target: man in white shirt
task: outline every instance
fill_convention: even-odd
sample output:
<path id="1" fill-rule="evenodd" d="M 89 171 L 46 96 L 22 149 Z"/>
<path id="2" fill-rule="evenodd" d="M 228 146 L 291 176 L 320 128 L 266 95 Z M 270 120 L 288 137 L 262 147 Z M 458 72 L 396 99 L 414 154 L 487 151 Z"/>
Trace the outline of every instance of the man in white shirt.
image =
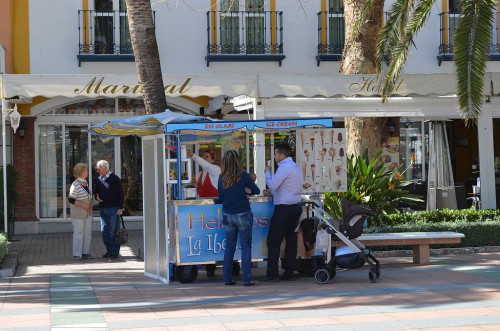
<path id="1" fill-rule="evenodd" d="M 287 144 L 279 144 L 275 146 L 274 159 L 278 166 L 276 173 L 272 176 L 270 167 L 266 166 L 265 171 L 266 183 L 273 197 L 273 201 L 275 205 L 275 210 L 270 222 L 269 232 L 267 237 L 268 255 L 266 278 L 263 280 L 273 282 L 280 280 L 293 280 L 293 270 L 294 272 L 297 253 L 297 234 L 295 230 L 302 212 L 302 208 L 300 204 L 303 180 L 302 172 L 300 168 L 293 160 L 291 156 L 291 147 Z M 286 238 L 286 243 L 283 264 L 284 273 L 280 277 L 278 267 L 281 242 Z"/>

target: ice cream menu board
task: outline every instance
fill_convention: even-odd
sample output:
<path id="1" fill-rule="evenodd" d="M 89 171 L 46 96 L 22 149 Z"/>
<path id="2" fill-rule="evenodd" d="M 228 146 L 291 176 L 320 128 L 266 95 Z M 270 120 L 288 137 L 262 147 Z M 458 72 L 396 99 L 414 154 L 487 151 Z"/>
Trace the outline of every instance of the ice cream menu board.
<path id="1" fill-rule="evenodd" d="M 382 156 L 384 160 L 387 170 L 391 171 L 399 165 L 399 137 L 390 137 L 384 140 L 382 144 L 383 149 Z"/>
<path id="2" fill-rule="evenodd" d="M 342 128 L 319 128 L 317 129 L 307 129 L 297 130 L 297 145 L 296 161 L 301 166 L 303 177 L 303 193 L 322 192 L 343 192 L 347 190 L 347 172 L 346 131 Z"/>

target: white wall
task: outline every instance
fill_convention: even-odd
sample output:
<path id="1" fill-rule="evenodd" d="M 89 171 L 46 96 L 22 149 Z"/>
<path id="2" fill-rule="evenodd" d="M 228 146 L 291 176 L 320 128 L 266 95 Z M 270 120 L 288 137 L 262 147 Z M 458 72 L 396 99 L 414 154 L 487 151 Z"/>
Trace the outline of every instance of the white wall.
<path id="1" fill-rule="evenodd" d="M 323 61 L 319 67 L 316 65 L 317 33 L 317 14 L 320 10 L 320 1 L 302 0 L 303 9 L 299 6 L 297 0 L 277 0 L 277 11 L 283 11 L 284 39 L 284 53 L 286 57 L 280 67 L 277 62 L 212 62 L 208 68 L 205 61 L 207 41 L 207 11 L 211 5 L 209 0 L 154 1 L 153 9 L 156 14 L 156 31 L 162 63 L 163 74 L 189 74 L 198 73 L 202 74 L 255 73 L 255 72 L 289 74 L 334 74 L 338 73 L 338 62 Z M 52 74 L 107 73 L 135 73 L 135 64 L 131 62 L 82 62 L 81 67 L 78 66 L 78 11 L 81 7 L 82 0 L 30 0 L 30 39 L 31 73 L 38 74 Z M 437 1 L 424 28 L 416 37 L 417 48 L 411 52 L 405 73 L 454 72 L 453 62 L 444 62 L 439 67 L 437 59 L 439 43 L 439 17 L 441 2 Z M 500 71 L 500 62 L 490 62 L 487 70 Z M 388 10 L 390 1 L 384 6 Z"/>

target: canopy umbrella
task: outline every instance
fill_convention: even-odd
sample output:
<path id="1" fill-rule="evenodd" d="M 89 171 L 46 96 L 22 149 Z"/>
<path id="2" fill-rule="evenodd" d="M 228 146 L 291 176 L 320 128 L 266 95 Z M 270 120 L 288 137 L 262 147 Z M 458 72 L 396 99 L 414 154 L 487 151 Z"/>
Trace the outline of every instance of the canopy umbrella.
<path id="1" fill-rule="evenodd" d="M 166 109 L 165 112 L 128 118 L 114 118 L 91 126 L 89 130 L 90 134 L 99 135 L 102 140 L 107 140 L 116 137 L 130 136 L 131 135 L 144 136 L 160 134 L 165 132 L 166 123 L 184 123 L 203 119 L 206 120 L 211 120 L 208 118 L 180 113 L 176 113 Z"/>

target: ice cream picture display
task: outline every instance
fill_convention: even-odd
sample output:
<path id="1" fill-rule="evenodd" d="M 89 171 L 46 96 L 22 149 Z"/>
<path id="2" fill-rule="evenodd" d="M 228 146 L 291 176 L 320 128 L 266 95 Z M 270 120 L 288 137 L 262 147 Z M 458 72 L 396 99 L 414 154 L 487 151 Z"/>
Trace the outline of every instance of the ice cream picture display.
<path id="1" fill-rule="evenodd" d="M 303 193 L 326 192 L 342 192 L 347 190 L 347 168 L 346 133 L 344 128 L 318 128 L 316 129 L 305 129 L 297 130 L 296 139 L 296 159 L 301 168 L 303 177 Z"/>

